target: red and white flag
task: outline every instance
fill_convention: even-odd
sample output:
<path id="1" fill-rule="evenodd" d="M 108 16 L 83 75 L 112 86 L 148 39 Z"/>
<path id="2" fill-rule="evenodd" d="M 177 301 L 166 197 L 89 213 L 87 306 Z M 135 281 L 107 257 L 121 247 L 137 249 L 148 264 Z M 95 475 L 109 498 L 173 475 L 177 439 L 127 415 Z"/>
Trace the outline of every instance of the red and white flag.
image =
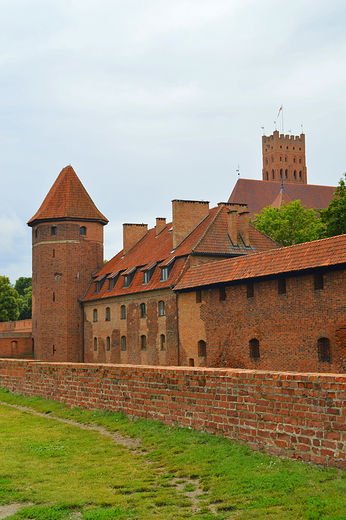
<path id="1" fill-rule="evenodd" d="M 281 107 L 280 107 L 278 112 L 277 119 L 280 115 L 281 110 L 282 112 L 283 106 L 284 105 L 281 105 Z"/>

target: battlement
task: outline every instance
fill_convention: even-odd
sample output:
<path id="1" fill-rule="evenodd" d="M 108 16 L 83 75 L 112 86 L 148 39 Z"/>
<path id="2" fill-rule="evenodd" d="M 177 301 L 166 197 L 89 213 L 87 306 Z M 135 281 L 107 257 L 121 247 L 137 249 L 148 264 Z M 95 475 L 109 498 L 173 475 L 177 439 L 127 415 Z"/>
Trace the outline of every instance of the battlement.
<path id="1" fill-rule="evenodd" d="M 291 135 L 287 134 L 279 134 L 279 131 L 275 130 L 272 135 L 268 136 L 262 136 L 262 142 L 264 143 L 277 140 L 291 141 L 295 142 L 299 142 L 303 144 L 305 143 L 305 135 L 306 134 L 302 133 L 298 136 Z"/>

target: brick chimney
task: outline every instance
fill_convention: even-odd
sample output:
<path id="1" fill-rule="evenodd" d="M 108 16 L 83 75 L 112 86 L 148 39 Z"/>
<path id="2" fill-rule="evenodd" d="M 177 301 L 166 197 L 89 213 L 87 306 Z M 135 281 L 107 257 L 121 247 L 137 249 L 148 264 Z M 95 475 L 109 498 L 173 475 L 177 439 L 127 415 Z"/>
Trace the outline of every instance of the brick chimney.
<path id="1" fill-rule="evenodd" d="M 148 224 L 136 224 L 124 223 L 123 226 L 123 256 L 148 232 Z"/>
<path id="2" fill-rule="evenodd" d="M 233 246 L 237 246 L 238 242 L 238 214 L 237 209 L 233 209 L 227 212 L 228 218 L 227 217 L 228 230 L 228 234 L 232 242 Z"/>
<path id="3" fill-rule="evenodd" d="M 164 218 L 156 218 L 155 234 L 156 236 L 163 230 L 166 225 L 166 219 Z"/>
<path id="4" fill-rule="evenodd" d="M 209 213 L 209 201 L 201 201 L 179 200 L 176 199 L 172 201 L 173 229 L 173 249 L 175 249 L 189 234 Z"/>
<path id="5" fill-rule="evenodd" d="M 239 232 L 243 240 L 244 244 L 246 247 L 250 246 L 249 231 L 249 211 L 244 211 L 239 213 Z"/>

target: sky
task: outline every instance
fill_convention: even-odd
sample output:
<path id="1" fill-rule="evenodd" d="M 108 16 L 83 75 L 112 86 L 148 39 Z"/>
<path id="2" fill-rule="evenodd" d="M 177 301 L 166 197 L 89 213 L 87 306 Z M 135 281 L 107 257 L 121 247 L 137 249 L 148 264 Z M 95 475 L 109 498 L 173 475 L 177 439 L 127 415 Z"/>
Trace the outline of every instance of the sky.
<path id="1" fill-rule="evenodd" d="M 308 183 L 336 186 L 346 169 L 346 0 L 84 0 L 1 0 L 0 5 L 0 275 L 8 276 L 13 284 L 20 276 L 31 276 L 31 229 L 25 224 L 36 212 L 62 168 L 71 164 L 98 208 L 110 220 L 105 229 L 105 258 L 109 260 L 122 248 L 122 224 L 126 222 L 154 224 L 156 216 L 171 219 L 171 199 L 209 200 L 211 207 L 228 199 L 238 177 L 261 179 L 261 135 L 271 135 L 275 128 L 286 134 L 306 134 Z M 282 104 L 283 116 L 276 117 Z"/>

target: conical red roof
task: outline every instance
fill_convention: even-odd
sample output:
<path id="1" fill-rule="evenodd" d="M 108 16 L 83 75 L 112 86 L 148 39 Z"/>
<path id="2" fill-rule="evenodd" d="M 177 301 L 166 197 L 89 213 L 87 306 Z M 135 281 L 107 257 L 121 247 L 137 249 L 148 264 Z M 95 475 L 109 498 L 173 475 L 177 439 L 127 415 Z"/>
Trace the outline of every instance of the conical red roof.
<path id="1" fill-rule="evenodd" d="M 29 226 L 35 225 L 37 221 L 68 220 L 89 220 L 101 222 L 103 224 L 107 224 L 108 220 L 97 208 L 72 167 L 67 165 L 60 173 L 44 200 L 36 214 L 27 222 Z"/>

